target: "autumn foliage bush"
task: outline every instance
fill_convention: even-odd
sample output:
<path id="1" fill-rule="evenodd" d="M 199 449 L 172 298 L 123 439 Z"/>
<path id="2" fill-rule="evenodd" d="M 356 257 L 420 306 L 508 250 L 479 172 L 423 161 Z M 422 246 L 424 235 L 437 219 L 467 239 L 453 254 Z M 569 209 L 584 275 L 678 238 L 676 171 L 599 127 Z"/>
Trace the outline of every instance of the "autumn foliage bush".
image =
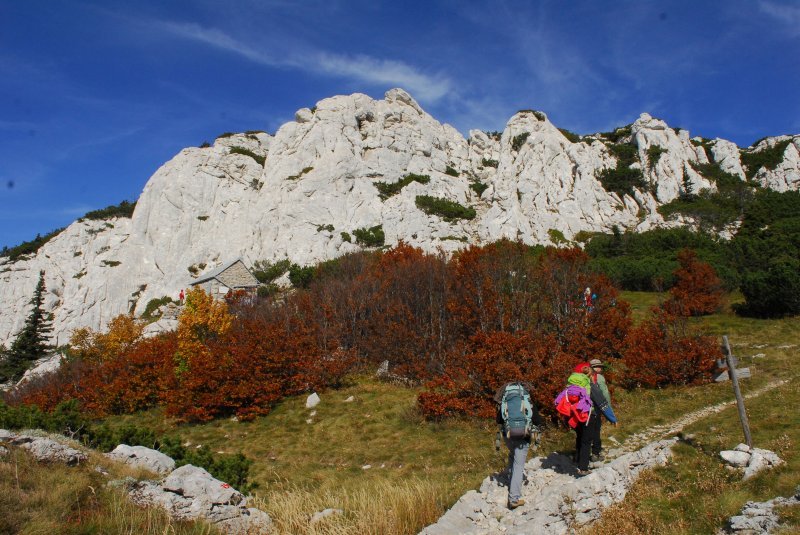
<path id="1" fill-rule="evenodd" d="M 372 369 L 387 360 L 391 373 L 426 387 L 417 400 L 421 413 L 434 418 L 460 414 L 486 416 L 492 412 L 492 397 L 497 387 L 510 380 L 526 380 L 537 386 L 533 396 L 546 411 L 576 362 L 598 358 L 621 363 L 622 378 L 630 384 L 650 386 L 701 381 L 715 347 L 711 340 L 682 332 L 677 316 L 664 307 L 659 317 L 639 327 L 632 328 L 630 310 L 606 277 L 591 270 L 582 250 L 535 247 L 505 240 L 484 246 L 471 246 L 451 256 L 427 253 L 402 242 L 390 250 L 353 253 L 311 268 L 307 287 L 256 298 L 235 294 L 220 302 L 196 288 L 188 293 L 177 331 L 143 340 L 140 325 L 128 316 L 113 319 L 106 334 L 80 329 L 73 338 L 72 356 L 58 373 L 30 383 L 9 397 L 11 403 L 36 404 L 47 411 L 66 399 L 77 399 L 84 410 L 95 416 L 136 411 L 159 405 L 176 420 L 203 421 L 232 414 L 244 421 L 269 412 L 282 398 L 338 385 L 355 369 Z M 589 286 L 597 297 L 591 309 L 585 306 L 581 293 Z"/>
<path id="2" fill-rule="evenodd" d="M 698 316 L 712 314 L 720 308 L 724 292 L 722 282 L 711 265 L 698 259 L 696 253 L 690 249 L 684 249 L 678 253 L 679 268 L 673 274 L 677 283 L 670 289 L 670 298 L 662 305 L 672 313 L 681 316 Z"/>
<path id="3" fill-rule="evenodd" d="M 676 315 L 665 309 L 656 307 L 653 311 L 653 317 L 632 329 L 628 336 L 623 364 L 622 383 L 629 387 L 660 387 L 668 385 L 698 384 L 709 381 L 716 359 L 720 357 L 720 350 L 715 338 L 690 332 L 685 317 Z"/>

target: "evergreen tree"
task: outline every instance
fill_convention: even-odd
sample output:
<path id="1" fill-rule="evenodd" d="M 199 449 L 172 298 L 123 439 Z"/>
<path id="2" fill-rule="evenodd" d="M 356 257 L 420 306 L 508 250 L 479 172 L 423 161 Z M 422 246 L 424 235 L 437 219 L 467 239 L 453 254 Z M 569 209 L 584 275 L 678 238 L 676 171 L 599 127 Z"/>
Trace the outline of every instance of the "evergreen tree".
<path id="1" fill-rule="evenodd" d="M 41 271 L 34 295 L 30 302 L 33 308 L 24 325 L 9 349 L 5 353 L 5 358 L 0 365 L 0 382 L 19 380 L 27 369 L 38 359 L 45 356 L 52 348 L 48 343 L 49 335 L 52 330 L 52 321 L 49 315 L 42 309 L 45 289 L 45 284 L 44 280 L 45 272 Z"/>

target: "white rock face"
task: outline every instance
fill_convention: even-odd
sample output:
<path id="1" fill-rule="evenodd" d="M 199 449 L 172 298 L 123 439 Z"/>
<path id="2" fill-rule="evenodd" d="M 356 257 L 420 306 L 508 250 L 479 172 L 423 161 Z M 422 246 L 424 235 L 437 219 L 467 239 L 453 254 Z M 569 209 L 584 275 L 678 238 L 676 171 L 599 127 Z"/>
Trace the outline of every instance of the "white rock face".
<path id="1" fill-rule="evenodd" d="M 131 310 L 141 314 L 149 300 L 166 296 L 174 298 L 192 281 L 192 270 L 200 275 L 240 256 L 249 266 L 256 260 L 276 261 L 286 258 L 305 266 L 362 248 L 345 240 L 341 233 L 382 225 L 388 246 L 401 240 L 426 250 L 452 252 L 467 245 L 505 238 L 547 244 L 560 232 L 568 240 L 580 231 L 610 231 L 613 226 L 641 231 L 666 224 L 655 209 L 677 196 L 686 178 L 696 190 L 714 186 L 692 169 L 691 162 L 708 162 L 704 148 L 692 144 L 687 131 L 676 131 L 645 113 L 632 125 L 629 140 L 636 144 L 648 190 L 622 196 L 605 191 L 595 176 L 600 170 L 616 166 L 616 159 L 597 136 L 573 144 L 540 112 L 519 112 L 510 119 L 499 139 L 473 129 L 467 141 L 457 130 L 432 118 L 405 90 L 392 89 L 379 101 L 362 94 L 324 98 L 312 109 L 303 108 L 274 134 L 237 134 L 217 139 L 212 147 L 184 149 L 149 178 L 131 218 L 75 222 L 30 257 L 13 262 L 0 258 L 0 343 L 8 344 L 23 326 L 40 270 L 46 273 L 45 309 L 54 313 L 54 344 L 65 344 L 77 326 L 103 330 L 113 317 Z M 799 137 L 794 137 L 777 169 L 757 175 L 762 184 L 781 190 L 800 188 Z M 414 202 L 417 195 L 439 196 L 477 210 L 475 219 L 450 222 L 421 211 Z M 722 168 L 743 176 L 736 146 L 716 139 L 711 150 Z M 380 198 L 375 182 L 395 183 L 410 172 L 431 176 L 428 184 L 413 182 L 385 201 Z M 654 145 L 665 150 L 651 166 L 647 150 Z M 488 187 L 479 196 L 470 186 L 478 181 Z M 769 138 L 761 144 L 778 143 L 782 138 Z M 517 148 L 513 140 L 528 136 Z"/>

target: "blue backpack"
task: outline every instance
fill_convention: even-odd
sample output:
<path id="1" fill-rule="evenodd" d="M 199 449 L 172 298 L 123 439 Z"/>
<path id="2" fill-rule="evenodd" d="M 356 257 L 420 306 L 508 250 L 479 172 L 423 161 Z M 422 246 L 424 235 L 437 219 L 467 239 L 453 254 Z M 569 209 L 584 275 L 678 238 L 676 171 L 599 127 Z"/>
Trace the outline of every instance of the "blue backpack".
<path id="1" fill-rule="evenodd" d="M 532 428 L 532 414 L 533 410 L 529 392 L 519 383 L 513 383 L 506 386 L 502 399 L 500 407 L 501 415 L 503 423 L 503 433 L 506 438 L 526 438 L 531 436 Z"/>

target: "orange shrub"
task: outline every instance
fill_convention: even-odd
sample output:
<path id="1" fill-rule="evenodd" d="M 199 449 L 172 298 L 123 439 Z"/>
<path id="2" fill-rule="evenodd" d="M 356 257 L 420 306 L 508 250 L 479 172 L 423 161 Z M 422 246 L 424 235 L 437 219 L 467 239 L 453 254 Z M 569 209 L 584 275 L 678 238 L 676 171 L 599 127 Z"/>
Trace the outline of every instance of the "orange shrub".
<path id="1" fill-rule="evenodd" d="M 670 299 L 663 304 L 671 313 L 684 316 L 697 316 L 711 314 L 719 310 L 724 293 L 722 283 L 711 265 L 698 259 L 696 253 L 690 249 L 684 249 L 677 254 L 680 266 L 674 273 L 677 282 L 670 290 Z"/>
<path id="2" fill-rule="evenodd" d="M 721 354 L 717 341 L 712 337 L 688 333 L 685 318 L 671 314 L 664 310 L 654 309 L 654 317 L 633 328 L 629 334 L 623 364 L 622 383 L 630 387 L 659 387 L 674 384 L 698 384 L 710 381 L 715 361 Z"/>

